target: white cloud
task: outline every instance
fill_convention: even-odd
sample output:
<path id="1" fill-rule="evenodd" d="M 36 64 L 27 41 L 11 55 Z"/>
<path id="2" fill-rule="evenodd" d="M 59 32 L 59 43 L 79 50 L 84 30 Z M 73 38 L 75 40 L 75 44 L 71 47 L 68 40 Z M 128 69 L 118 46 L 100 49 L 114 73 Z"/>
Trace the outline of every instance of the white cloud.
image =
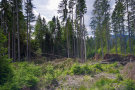
<path id="1" fill-rule="evenodd" d="M 40 14 L 34 9 L 33 12 L 36 17 Z"/>
<path id="2" fill-rule="evenodd" d="M 46 7 L 48 10 L 53 11 L 55 10 L 55 13 L 57 11 L 59 3 L 61 0 L 49 0 L 48 5 Z"/>
<path id="3" fill-rule="evenodd" d="M 33 0 L 34 6 L 37 8 L 34 9 L 34 13 L 37 17 L 39 14 L 39 12 L 42 18 L 44 17 L 45 18 L 47 22 L 51 20 L 53 16 L 58 16 L 57 9 L 58 11 L 58 6 L 61 0 Z M 91 15 L 93 8 L 93 4 L 95 0 L 86 0 L 87 8 L 87 12 L 85 16 L 85 24 L 88 31 L 88 34 L 91 35 L 92 35 L 91 31 L 92 32 L 89 26 L 90 22 L 90 18 L 93 16 Z M 114 5 L 115 0 L 111 0 L 111 6 L 113 6 L 112 8 L 114 8 Z"/>
<path id="4" fill-rule="evenodd" d="M 36 15 L 37 17 L 37 12 L 39 16 L 39 12 L 42 18 L 44 17 L 45 18 L 47 22 L 51 20 L 53 16 L 56 16 L 57 14 L 58 5 L 61 0 L 33 0 L 34 5 L 36 8 L 35 7 L 34 12 Z"/>

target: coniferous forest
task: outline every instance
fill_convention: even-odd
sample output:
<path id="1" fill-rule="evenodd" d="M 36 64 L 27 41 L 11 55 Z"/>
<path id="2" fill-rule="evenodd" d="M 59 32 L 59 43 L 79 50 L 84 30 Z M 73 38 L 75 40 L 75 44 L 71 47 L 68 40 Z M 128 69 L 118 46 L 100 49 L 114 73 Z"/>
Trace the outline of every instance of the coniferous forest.
<path id="1" fill-rule="evenodd" d="M 36 7 L 33 2 L 36 0 L 0 0 L 0 90 L 135 90 L 135 28 L 135 0 L 56 0 L 60 2 L 57 6 L 57 15 L 54 15 L 49 21 L 41 14 L 36 15 L 34 11 Z M 86 14 L 90 15 L 89 16 L 89 28 L 86 24 Z M 89 5 L 93 2 L 92 8 L 88 9 Z M 39 0 L 40 2 L 43 0 Z M 52 8 L 51 6 L 48 8 Z"/>

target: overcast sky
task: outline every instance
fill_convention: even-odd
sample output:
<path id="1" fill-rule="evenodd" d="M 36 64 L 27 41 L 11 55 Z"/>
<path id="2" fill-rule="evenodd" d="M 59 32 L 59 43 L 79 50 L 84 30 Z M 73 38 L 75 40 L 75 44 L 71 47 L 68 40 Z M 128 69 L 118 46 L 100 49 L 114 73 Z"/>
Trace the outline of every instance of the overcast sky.
<path id="1" fill-rule="evenodd" d="M 51 20 L 53 16 L 57 16 L 58 15 L 57 10 L 58 10 L 58 6 L 61 0 L 33 0 L 33 3 L 36 8 L 34 8 L 34 13 L 37 17 L 38 16 L 40 12 L 41 17 L 43 17 L 47 20 L 45 21 L 50 21 Z M 90 31 L 91 32 L 89 25 L 91 16 L 91 13 L 93 9 L 93 4 L 95 0 L 86 0 L 87 6 L 87 12 L 85 16 L 85 24 L 87 29 L 89 33 L 89 35 L 91 35 Z M 114 4 L 115 0 L 111 0 L 110 4 L 111 2 L 111 8 L 114 8 Z"/>

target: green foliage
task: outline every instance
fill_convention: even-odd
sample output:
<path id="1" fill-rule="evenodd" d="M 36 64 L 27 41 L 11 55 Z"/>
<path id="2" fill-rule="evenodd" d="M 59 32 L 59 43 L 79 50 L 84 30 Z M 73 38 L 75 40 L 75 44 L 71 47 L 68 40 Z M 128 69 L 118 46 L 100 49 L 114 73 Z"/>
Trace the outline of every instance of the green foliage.
<path id="1" fill-rule="evenodd" d="M 89 74 L 87 75 L 92 75 L 96 73 L 101 72 L 102 69 L 99 64 L 94 65 L 90 65 L 84 64 L 85 65 L 74 64 L 71 68 L 71 73 L 75 74 L 76 75 L 85 75 Z"/>
<path id="2" fill-rule="evenodd" d="M 76 75 L 78 75 L 82 74 L 82 72 L 81 68 L 79 64 L 74 64 L 71 69 L 71 72 Z"/>
<path id="3" fill-rule="evenodd" d="M 127 80 L 123 81 L 121 85 L 124 86 L 124 90 L 135 90 L 135 82 L 131 80 Z"/>
<path id="4" fill-rule="evenodd" d="M 122 76 L 123 75 L 118 74 L 116 80 L 119 81 L 123 81 L 124 80 Z"/>
<path id="5" fill-rule="evenodd" d="M 94 89 L 99 90 L 115 90 L 115 88 L 113 86 L 112 88 L 113 80 L 105 78 L 101 78 L 100 80 L 96 81 L 96 82 L 91 89 L 92 90 L 96 90 Z"/>
<path id="6" fill-rule="evenodd" d="M 112 79 L 104 78 L 104 77 L 98 80 L 92 85 L 91 90 L 135 90 L 135 82 L 131 80 L 125 80 L 127 79 L 124 80 L 121 75 L 118 75 L 116 79 Z"/>
<path id="7" fill-rule="evenodd" d="M 110 79 L 105 78 L 101 78 L 100 80 L 95 83 L 95 84 L 97 87 L 101 87 L 105 85 L 106 84 L 108 84 L 112 82 Z"/>
<path id="8" fill-rule="evenodd" d="M 102 65 L 100 64 L 96 64 L 94 65 L 93 66 L 93 67 L 102 71 L 103 71 Z"/>
<path id="9" fill-rule="evenodd" d="M 42 86 L 40 87 L 44 87 L 51 88 L 51 86 L 54 86 L 52 85 L 57 86 L 58 85 L 56 77 L 57 79 L 58 75 L 62 74 L 57 70 L 55 71 L 53 66 L 52 65 L 48 65 L 45 69 L 45 71 L 41 81 L 42 82 Z M 58 72 L 57 73 L 57 71 L 58 71 Z"/>
<path id="10" fill-rule="evenodd" d="M 83 75 L 87 74 L 88 74 L 88 75 L 93 73 L 93 70 L 86 64 L 84 65 L 82 65 L 81 70 L 82 70 L 82 74 L 85 74 Z"/>
<path id="11" fill-rule="evenodd" d="M 24 86 L 29 86 L 30 87 L 36 85 L 36 83 L 37 83 L 39 79 L 36 77 L 39 77 L 41 74 L 40 67 L 33 65 L 35 64 L 30 64 L 26 62 L 25 63 L 21 63 L 17 64 L 16 62 L 15 66 L 16 70 L 15 68 L 15 76 L 14 79 L 16 83 L 17 81 L 17 83 L 22 85 L 20 86 L 26 85 Z"/>
<path id="12" fill-rule="evenodd" d="M 94 40 L 91 36 L 91 38 L 87 37 L 87 42 L 86 40 L 87 45 L 86 43 L 87 47 L 87 58 L 91 58 L 94 57 L 94 56 L 96 52 L 95 48 L 95 44 L 94 43 L 93 44 Z"/>
<path id="13" fill-rule="evenodd" d="M 103 71 L 110 73 L 114 73 L 115 74 L 119 73 L 119 70 L 120 66 L 118 69 L 118 63 L 116 62 L 117 63 L 109 64 L 102 64 Z"/>
<path id="14" fill-rule="evenodd" d="M 39 43 L 35 40 L 31 40 L 31 46 L 32 52 L 35 52 L 35 54 L 37 50 L 38 52 L 39 47 Z"/>
<path id="15" fill-rule="evenodd" d="M 6 55 L 5 57 L 5 53 L 7 52 L 7 50 L 5 47 L 4 49 L 4 45 L 6 41 L 6 37 L 0 29 L 0 85 L 2 85 L 11 80 L 12 80 L 13 75 L 13 71 L 11 67 L 11 63 L 10 65 L 11 59 L 10 61 Z"/>
<path id="16" fill-rule="evenodd" d="M 77 63 L 75 63 L 71 68 L 70 72 L 76 75 L 83 75 L 88 74 L 89 75 L 93 75 L 97 73 L 103 72 L 112 73 L 116 74 L 120 72 L 119 71 L 118 69 L 120 68 L 117 67 L 117 63 L 111 64 L 102 64 L 96 63 L 98 64 L 89 65 L 85 64 L 81 65 Z"/>
<path id="17" fill-rule="evenodd" d="M 11 80 L 12 80 L 13 74 L 13 70 L 12 70 L 10 62 L 12 62 L 8 59 L 7 58 L 6 56 L 0 56 L 0 85 L 2 85 L 7 82 Z"/>
<path id="18" fill-rule="evenodd" d="M 25 62 L 23 63 L 15 63 L 11 66 L 13 66 L 14 75 L 12 80 L 10 81 L 9 81 L 2 86 L 0 88 L 3 88 L 3 90 L 19 90 L 24 87 L 30 87 L 34 86 L 38 83 L 39 79 L 39 77 L 41 74 L 41 70 L 39 66 L 35 66 L 34 64 L 30 64 L 30 63 Z"/>
<path id="19" fill-rule="evenodd" d="M 0 28 L 0 56 L 1 56 L 8 51 L 6 50 L 8 49 L 4 48 L 4 45 L 7 40 L 6 36 L 5 36 L 1 30 Z"/>

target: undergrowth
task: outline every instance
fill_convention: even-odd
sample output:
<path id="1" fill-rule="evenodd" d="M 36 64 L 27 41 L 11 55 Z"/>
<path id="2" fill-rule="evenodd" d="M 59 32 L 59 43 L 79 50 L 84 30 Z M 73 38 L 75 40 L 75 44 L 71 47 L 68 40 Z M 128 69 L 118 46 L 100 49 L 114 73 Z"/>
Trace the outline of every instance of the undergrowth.
<path id="1" fill-rule="evenodd" d="M 41 75 L 41 71 L 40 67 L 35 65 L 31 63 L 24 62 L 22 63 L 16 63 L 12 64 L 13 72 L 14 74 L 12 80 L 11 80 L 3 85 L 4 86 L 0 86 L 0 90 L 19 90 L 25 87 L 32 87 L 37 86 L 35 85 L 39 82 L 39 78 L 37 78 Z"/>
<path id="2" fill-rule="evenodd" d="M 59 81 L 63 79 L 64 80 L 67 75 L 71 76 L 75 75 L 80 76 L 88 76 L 84 78 L 85 80 L 85 82 L 90 82 L 91 78 L 88 77 L 90 77 L 94 78 L 94 76 L 99 74 L 101 73 L 105 73 L 117 75 L 115 79 L 111 79 L 104 77 L 99 78 L 101 79 L 97 79 L 93 82 L 95 83 L 89 83 L 92 84 L 87 86 L 93 86 L 88 88 L 84 86 L 83 85 L 76 89 L 83 90 L 117 90 L 115 89 L 119 88 L 119 90 L 135 90 L 135 85 L 134 81 L 125 79 L 120 73 L 120 71 L 122 68 L 122 66 L 119 66 L 118 63 L 108 64 L 99 64 L 101 63 L 92 64 L 88 62 L 83 64 L 81 63 L 76 62 L 76 60 L 69 59 L 62 61 L 61 61 L 55 61 L 47 63 L 41 65 L 36 65 L 33 63 L 24 62 L 20 63 L 14 63 L 11 65 L 13 69 L 13 79 L 4 84 L 5 85 L 0 86 L 0 90 L 20 90 L 24 88 L 25 87 L 29 87 L 29 88 L 37 86 L 38 88 L 39 86 L 39 90 L 42 88 L 42 89 L 46 88 L 47 89 L 53 89 L 59 86 Z M 120 89 L 123 88 L 125 89 Z"/>
<path id="3" fill-rule="evenodd" d="M 75 75 L 87 75 L 85 74 L 92 75 L 97 74 L 103 72 L 112 73 L 116 74 L 121 72 L 119 72 L 118 64 L 117 63 L 111 64 L 99 64 L 99 63 L 91 65 L 85 64 L 80 64 L 76 63 L 71 67 L 70 72 Z"/>

